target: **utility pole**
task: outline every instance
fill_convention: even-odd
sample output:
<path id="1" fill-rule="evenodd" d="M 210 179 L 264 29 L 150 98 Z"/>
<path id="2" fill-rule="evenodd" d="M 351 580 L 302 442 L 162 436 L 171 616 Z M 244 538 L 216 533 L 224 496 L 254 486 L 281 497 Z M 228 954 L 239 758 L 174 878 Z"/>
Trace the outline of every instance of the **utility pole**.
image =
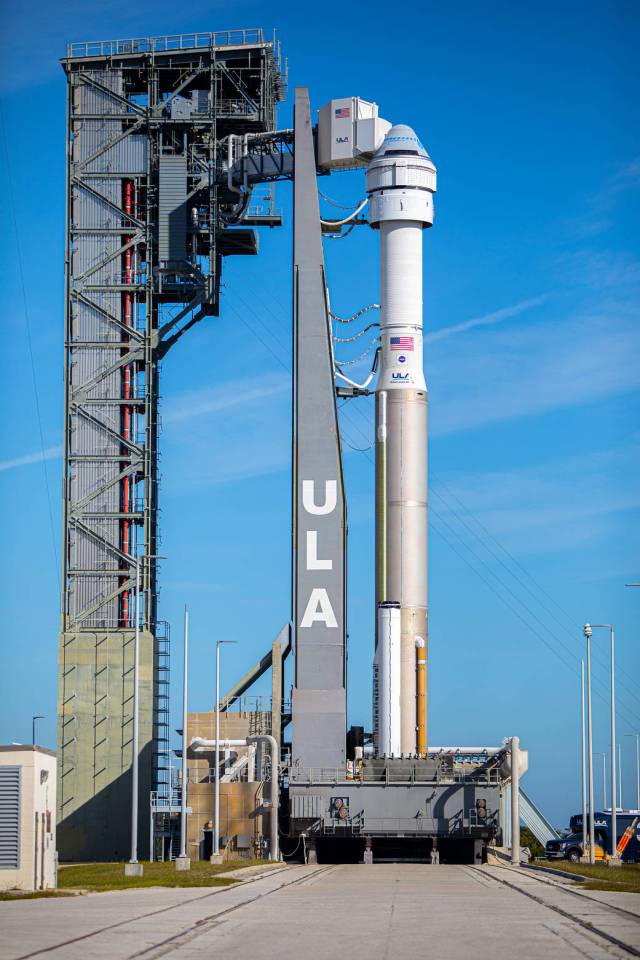
<path id="1" fill-rule="evenodd" d="M 180 824 L 181 831 L 180 842 L 180 853 L 175 863 L 176 871 L 190 871 L 190 859 L 187 853 L 187 726 L 188 700 L 188 640 L 189 620 L 188 609 L 185 604 L 184 615 L 183 669 L 183 708 L 182 731 L 182 761 L 181 784 L 181 801 Z"/>
<path id="2" fill-rule="evenodd" d="M 583 857 L 591 864 L 595 864 L 595 843 L 594 810 L 593 765 L 592 709 L 591 686 L 591 641 L 592 630 L 590 624 L 585 624 L 584 633 L 587 643 L 587 707 L 588 729 L 588 770 L 589 792 L 589 849 L 588 856 Z"/>
<path id="3" fill-rule="evenodd" d="M 587 798 L 586 775 L 586 742 L 585 719 L 585 668 L 584 657 L 581 661 L 581 752 L 582 808 L 582 856 L 585 857 L 587 846 Z"/>

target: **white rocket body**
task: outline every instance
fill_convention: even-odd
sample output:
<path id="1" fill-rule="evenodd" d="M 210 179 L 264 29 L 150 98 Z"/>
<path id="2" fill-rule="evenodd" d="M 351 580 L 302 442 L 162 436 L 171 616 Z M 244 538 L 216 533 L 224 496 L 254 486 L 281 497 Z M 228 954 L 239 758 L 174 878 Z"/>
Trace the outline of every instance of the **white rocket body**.
<path id="1" fill-rule="evenodd" d="M 399 661 L 381 655 L 381 618 L 377 617 L 378 702 L 383 690 L 394 690 L 398 680 L 384 675 L 385 670 L 400 671 L 399 684 L 399 709 L 400 753 L 407 755 L 417 753 L 416 660 L 416 640 L 427 638 L 427 392 L 423 366 L 422 305 L 422 232 L 433 223 L 433 194 L 436 189 L 436 169 L 411 128 L 404 126 L 392 126 L 366 171 L 370 224 L 380 232 L 381 355 L 376 392 L 376 603 L 399 603 Z M 378 753 L 398 752 L 382 748 L 389 743 L 388 731 L 397 728 L 394 718 L 387 722 L 387 731 L 383 730 L 378 710 Z"/>
<path id="2" fill-rule="evenodd" d="M 400 619 L 400 605 L 396 603 L 381 603 L 378 608 L 377 624 L 378 628 L 377 664 L 378 670 L 378 721 L 377 742 L 379 755 L 390 757 L 401 755 L 401 704 L 400 671 L 401 656 L 400 643 L 401 638 Z"/>

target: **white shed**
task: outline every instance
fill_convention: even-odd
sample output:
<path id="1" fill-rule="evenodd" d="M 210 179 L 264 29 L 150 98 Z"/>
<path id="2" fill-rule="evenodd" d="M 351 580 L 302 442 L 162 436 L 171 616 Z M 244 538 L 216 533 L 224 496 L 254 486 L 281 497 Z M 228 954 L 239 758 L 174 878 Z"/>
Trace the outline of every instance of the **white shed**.
<path id="1" fill-rule="evenodd" d="M 35 890 L 53 888 L 56 882 L 56 753 L 35 745 L 0 745 L 0 890 L 16 889 Z"/>

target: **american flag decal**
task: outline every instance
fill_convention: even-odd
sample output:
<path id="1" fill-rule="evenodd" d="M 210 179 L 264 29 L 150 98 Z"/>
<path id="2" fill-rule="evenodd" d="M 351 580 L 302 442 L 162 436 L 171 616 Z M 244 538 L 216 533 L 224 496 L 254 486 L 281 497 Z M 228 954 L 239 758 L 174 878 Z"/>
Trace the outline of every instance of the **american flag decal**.
<path id="1" fill-rule="evenodd" d="M 350 118 L 350 107 L 341 107 L 335 109 L 335 118 L 337 119 Z"/>
<path id="2" fill-rule="evenodd" d="M 390 339 L 390 349 L 393 351 L 414 351 L 414 338 L 407 336 L 392 336 Z"/>

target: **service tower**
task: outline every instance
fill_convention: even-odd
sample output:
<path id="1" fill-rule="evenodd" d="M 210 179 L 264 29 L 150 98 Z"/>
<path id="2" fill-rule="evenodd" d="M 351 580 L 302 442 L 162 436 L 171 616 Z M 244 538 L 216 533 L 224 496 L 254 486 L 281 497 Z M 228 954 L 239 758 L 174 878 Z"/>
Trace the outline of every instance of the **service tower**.
<path id="1" fill-rule="evenodd" d="M 436 168 L 411 127 L 393 125 L 369 165 L 366 175 L 370 225 L 380 232 L 380 367 L 376 392 L 376 575 L 378 678 L 378 704 L 383 703 L 387 726 L 377 745 L 380 753 L 413 755 L 426 753 L 425 697 L 418 695 L 417 671 L 425 669 L 427 642 L 427 391 L 423 368 L 422 299 L 422 231 L 433 224 L 433 194 L 436 189 Z M 399 618 L 389 613 L 399 603 Z M 382 656 L 381 641 L 391 646 Z M 400 682 L 390 674 L 400 671 Z"/>

